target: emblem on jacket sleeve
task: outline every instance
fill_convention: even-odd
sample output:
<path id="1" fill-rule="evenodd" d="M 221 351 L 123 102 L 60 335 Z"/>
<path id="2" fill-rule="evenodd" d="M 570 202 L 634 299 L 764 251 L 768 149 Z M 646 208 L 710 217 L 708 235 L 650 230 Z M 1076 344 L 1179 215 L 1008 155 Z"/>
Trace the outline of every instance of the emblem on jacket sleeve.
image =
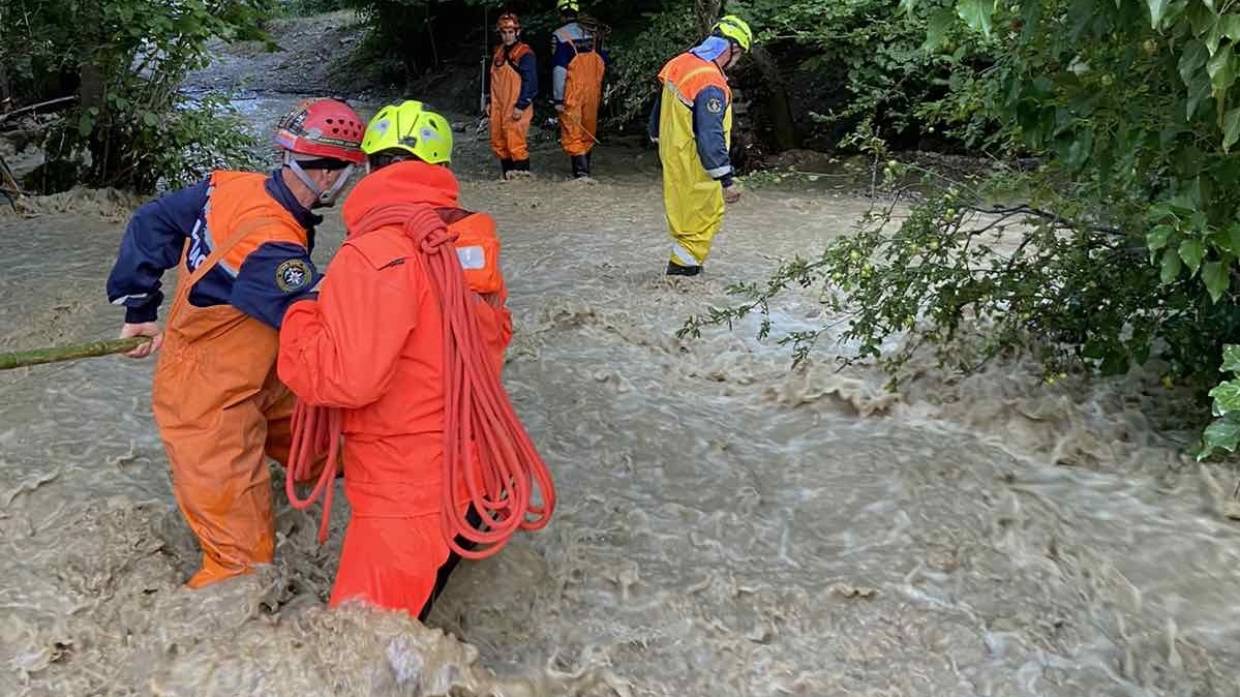
<path id="1" fill-rule="evenodd" d="M 291 259 L 281 263 L 276 269 L 276 283 L 282 292 L 294 292 L 302 289 L 310 282 L 312 274 L 308 264 L 304 260 L 298 259 Z"/>

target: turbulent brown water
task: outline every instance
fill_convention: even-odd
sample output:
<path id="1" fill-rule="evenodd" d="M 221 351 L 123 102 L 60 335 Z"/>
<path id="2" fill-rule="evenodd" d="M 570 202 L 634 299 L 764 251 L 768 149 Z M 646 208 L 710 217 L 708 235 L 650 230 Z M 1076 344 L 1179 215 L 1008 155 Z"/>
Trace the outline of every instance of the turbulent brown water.
<path id="1" fill-rule="evenodd" d="M 554 472 L 562 504 L 551 526 L 484 562 L 463 564 L 427 624 L 367 609 L 324 610 L 348 509 L 340 496 L 329 544 L 315 545 L 316 516 L 291 511 L 279 493 L 277 563 L 254 577 L 195 593 L 179 587 L 198 561 L 194 543 L 173 504 L 164 457 L 148 406 L 152 364 L 109 358 L 0 373 L 0 695 L 677 695 L 1057 696 L 1240 695 L 1240 532 L 1221 512 L 1232 486 L 1223 471 L 1199 469 L 1178 454 L 1180 437 L 1163 429 L 1170 400 L 1153 376 L 1134 375 L 1118 383 L 1042 385 L 1032 367 L 1009 362 L 967 379 L 929 369 L 894 395 L 868 369 L 835 370 L 825 345 L 811 367 L 791 372 L 785 350 L 753 339 L 753 325 L 682 342 L 674 336 L 686 316 L 725 301 L 728 282 L 761 279 L 781 257 L 810 253 L 847 228 L 868 206 L 862 200 L 831 193 L 761 189 L 733 208 L 705 278 L 669 282 L 660 275 L 668 252 L 652 151 L 603 150 L 597 186 L 562 181 L 563 159 L 547 144 L 535 153 L 535 167 L 555 173 L 519 185 L 486 181 L 484 145 L 463 142 L 466 205 L 492 212 L 501 223 L 516 326 L 505 378 L 517 407 Z M 132 201 L 93 191 L 36 202 L 26 217 L 0 216 L 0 350 L 112 336 L 122 317 L 103 297 L 103 284 Z M 775 307 L 779 327 L 814 326 L 829 319 L 809 294 Z M 328 260 L 343 232 L 333 212 L 321 232 L 320 264 Z"/>

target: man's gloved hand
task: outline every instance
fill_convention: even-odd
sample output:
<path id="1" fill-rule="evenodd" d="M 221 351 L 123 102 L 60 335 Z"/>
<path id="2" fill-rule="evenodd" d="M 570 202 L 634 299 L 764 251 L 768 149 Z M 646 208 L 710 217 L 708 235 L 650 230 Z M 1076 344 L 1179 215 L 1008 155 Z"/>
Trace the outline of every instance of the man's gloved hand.
<path id="1" fill-rule="evenodd" d="M 524 113 L 524 109 L 518 107 L 514 107 L 511 117 L 513 121 L 520 121 Z"/>
<path id="2" fill-rule="evenodd" d="M 742 193 L 739 187 L 733 183 L 723 188 L 723 197 L 726 204 L 735 204 L 741 199 Z"/>

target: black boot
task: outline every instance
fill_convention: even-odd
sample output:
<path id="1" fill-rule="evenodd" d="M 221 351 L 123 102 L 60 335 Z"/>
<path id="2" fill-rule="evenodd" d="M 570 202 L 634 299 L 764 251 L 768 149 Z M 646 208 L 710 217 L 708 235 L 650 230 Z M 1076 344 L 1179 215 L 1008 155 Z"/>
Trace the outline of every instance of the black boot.
<path id="1" fill-rule="evenodd" d="M 592 151 L 585 155 L 585 169 L 587 176 L 590 176 L 592 169 Z"/>
<path id="2" fill-rule="evenodd" d="M 577 155 L 571 157 L 573 176 L 577 178 L 589 177 L 589 163 L 588 156 L 584 155 Z"/>
<path id="3" fill-rule="evenodd" d="M 508 173 L 514 168 L 514 164 L 512 160 L 508 159 L 500 159 L 501 169 L 501 178 L 508 179 Z"/>
<path id="4" fill-rule="evenodd" d="M 669 261 L 666 272 L 666 276 L 696 276 L 700 274 L 702 270 L 701 265 L 689 266 L 682 266 Z"/>
<path id="5" fill-rule="evenodd" d="M 519 173 L 523 175 L 528 175 L 530 172 L 530 163 L 529 159 L 524 159 L 522 160 L 515 160 L 511 161 L 511 170 L 515 173 Z"/>

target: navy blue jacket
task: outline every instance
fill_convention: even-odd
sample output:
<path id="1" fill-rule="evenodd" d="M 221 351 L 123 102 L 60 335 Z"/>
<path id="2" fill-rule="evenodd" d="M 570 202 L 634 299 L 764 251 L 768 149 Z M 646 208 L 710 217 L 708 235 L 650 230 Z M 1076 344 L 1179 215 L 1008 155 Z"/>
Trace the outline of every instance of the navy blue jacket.
<path id="1" fill-rule="evenodd" d="M 707 174 L 727 187 L 733 185 L 733 169 L 724 130 L 724 119 L 729 103 L 726 95 L 721 88 L 710 86 L 702 89 L 695 98 L 693 106 L 693 122 L 695 142 L 699 157 Z M 652 140 L 658 141 L 663 93 L 662 87 L 658 94 L 650 116 L 649 127 L 649 135 Z"/>
<path id="2" fill-rule="evenodd" d="M 129 323 L 155 322 L 163 297 L 161 279 L 164 272 L 178 265 L 187 239 L 190 243 L 188 264 L 191 271 L 209 255 L 212 243 L 206 232 L 206 210 L 209 200 L 209 181 L 204 181 L 143 205 L 134 214 L 121 241 L 117 260 L 107 280 L 107 295 L 110 303 L 126 306 L 125 321 Z M 190 291 L 189 302 L 197 308 L 228 304 L 277 329 L 288 305 L 308 294 L 321 277 L 310 258 L 314 243 L 314 227 L 323 220 L 301 205 L 276 170 L 265 182 L 264 190 L 307 230 L 308 246 L 287 242 L 266 242 L 248 254 L 238 269 L 222 262 L 207 273 Z"/>
<path id="3" fill-rule="evenodd" d="M 511 47 L 503 46 L 505 60 L 521 75 L 521 88 L 516 107 L 523 110 L 529 107 L 537 96 L 539 89 L 537 70 L 537 59 L 532 50 L 525 54 L 515 64 L 509 57 L 513 48 L 521 44 L 515 44 Z M 491 95 L 491 73 L 487 70 L 486 77 L 486 95 Z"/>

